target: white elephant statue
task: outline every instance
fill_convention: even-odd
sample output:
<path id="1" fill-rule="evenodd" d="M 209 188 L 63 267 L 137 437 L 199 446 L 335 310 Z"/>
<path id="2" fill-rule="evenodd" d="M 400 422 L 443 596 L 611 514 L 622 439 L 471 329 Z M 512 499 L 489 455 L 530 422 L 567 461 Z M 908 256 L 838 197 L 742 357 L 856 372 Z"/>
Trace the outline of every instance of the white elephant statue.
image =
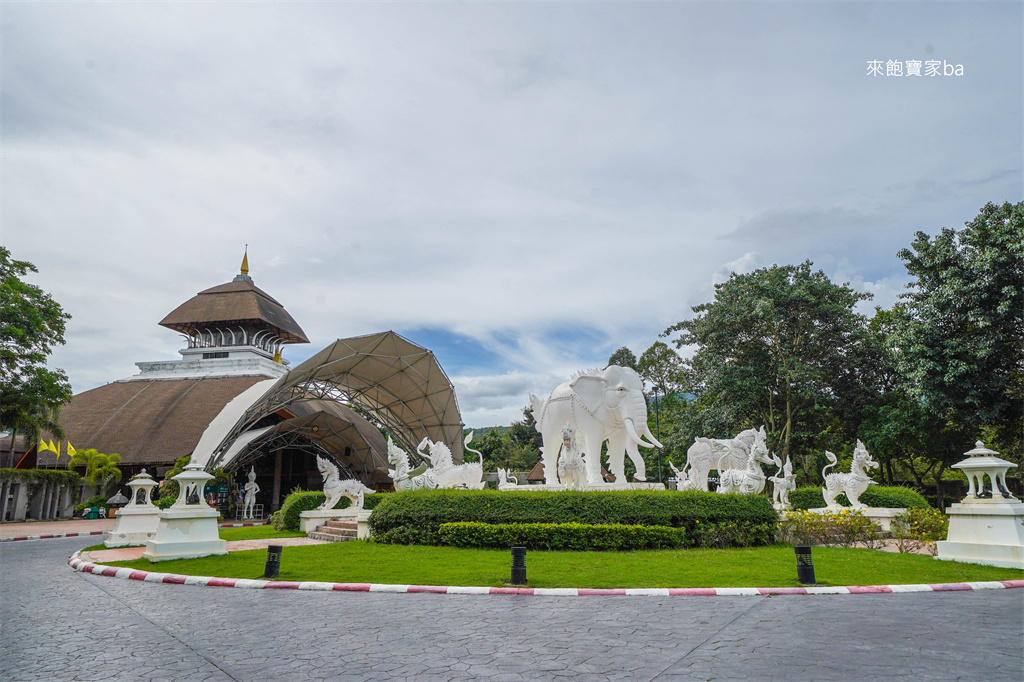
<path id="1" fill-rule="evenodd" d="M 616 482 L 625 482 L 624 459 L 627 452 L 636 469 L 635 480 L 646 481 L 645 463 L 637 447 L 663 447 L 652 434 L 647 424 L 647 407 L 641 378 L 633 369 L 612 365 L 603 370 L 595 369 L 577 375 L 554 388 L 546 399 L 542 400 L 531 394 L 530 398 L 537 429 L 543 437 L 542 458 L 547 484 L 557 484 L 557 457 L 562 440 L 562 429 L 568 422 L 576 431 L 578 448 L 585 458 L 587 485 L 602 484 L 600 455 L 603 442 L 608 441 L 608 469 L 616 478 Z"/>

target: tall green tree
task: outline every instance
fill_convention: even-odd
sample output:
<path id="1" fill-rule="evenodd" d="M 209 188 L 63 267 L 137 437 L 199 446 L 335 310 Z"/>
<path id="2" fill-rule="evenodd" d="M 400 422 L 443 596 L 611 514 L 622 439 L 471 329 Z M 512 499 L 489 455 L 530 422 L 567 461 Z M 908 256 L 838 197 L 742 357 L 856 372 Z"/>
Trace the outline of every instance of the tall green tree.
<path id="1" fill-rule="evenodd" d="M 786 456 L 799 460 L 793 446 L 798 439 L 806 446 L 824 430 L 820 420 L 834 401 L 834 387 L 845 370 L 853 365 L 856 346 L 863 337 L 866 320 L 853 309 L 858 302 L 872 297 L 831 282 L 822 271 L 813 271 L 811 261 L 799 265 L 773 266 L 745 274 L 733 273 L 727 281 L 716 285 L 715 301 L 694 307 L 695 317 L 669 327 L 662 335 L 680 334 L 673 340 L 678 348 L 691 346 L 697 349 L 686 365 L 691 377 L 691 389 L 700 404 L 731 415 L 735 426 L 765 423 Z"/>
<path id="2" fill-rule="evenodd" d="M 19 432 L 35 440 L 43 430 L 63 438 L 63 431 L 56 422 L 60 407 L 72 398 L 71 387 L 63 370 L 49 369 L 44 365 L 54 346 L 64 344 L 65 323 L 70 317 L 50 295 L 22 280 L 29 273 L 38 271 L 31 263 L 12 259 L 9 249 L 0 246 L 0 428 L 12 430 L 11 448 L 7 458 L 11 467 L 16 438 Z"/>
<path id="3" fill-rule="evenodd" d="M 903 295 L 902 317 L 895 333 L 900 371 L 909 379 L 913 392 L 934 412 L 976 434 L 967 436 L 967 446 L 986 424 L 1000 429 L 1006 441 L 1020 443 L 1024 411 L 1024 203 L 987 204 L 962 231 L 945 228 L 933 238 L 919 231 L 910 248 L 898 252 L 913 280 L 908 286 L 909 291 Z"/>
<path id="4" fill-rule="evenodd" d="M 627 347 L 623 346 L 616 350 L 609 358 L 608 365 L 615 365 L 623 367 L 627 367 L 636 370 L 637 368 L 637 359 L 634 353 Z"/>

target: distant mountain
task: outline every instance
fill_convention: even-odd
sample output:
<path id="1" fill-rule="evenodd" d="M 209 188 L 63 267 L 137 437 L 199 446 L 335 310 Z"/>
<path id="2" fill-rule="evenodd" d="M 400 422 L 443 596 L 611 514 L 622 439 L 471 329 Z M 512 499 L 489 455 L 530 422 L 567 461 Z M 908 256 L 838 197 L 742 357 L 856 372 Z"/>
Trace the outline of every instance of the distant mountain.
<path id="1" fill-rule="evenodd" d="M 511 428 L 508 426 L 488 426 L 484 427 L 468 427 L 465 429 L 474 431 L 474 438 L 477 439 L 481 438 L 488 433 L 492 431 L 497 431 L 499 435 L 502 435 Z"/>

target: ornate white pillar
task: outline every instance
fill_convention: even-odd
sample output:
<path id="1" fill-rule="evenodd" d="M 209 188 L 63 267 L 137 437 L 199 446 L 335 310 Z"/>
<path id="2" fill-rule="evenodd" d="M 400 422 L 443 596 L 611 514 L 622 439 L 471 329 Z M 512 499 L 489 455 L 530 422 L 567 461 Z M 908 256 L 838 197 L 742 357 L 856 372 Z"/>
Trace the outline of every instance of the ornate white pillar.
<path id="1" fill-rule="evenodd" d="M 961 502 L 953 504 L 947 511 L 950 517 L 950 522 L 947 540 L 937 542 L 938 559 L 1024 569 L 1024 503 L 1010 495 L 1005 482 L 1006 471 L 1018 465 L 997 457 L 998 453 L 985 447 L 979 440 L 975 448 L 966 453 L 968 459 L 952 466 L 967 474 L 969 486 L 967 495 Z M 986 476 L 989 482 L 989 488 L 984 487 Z"/>

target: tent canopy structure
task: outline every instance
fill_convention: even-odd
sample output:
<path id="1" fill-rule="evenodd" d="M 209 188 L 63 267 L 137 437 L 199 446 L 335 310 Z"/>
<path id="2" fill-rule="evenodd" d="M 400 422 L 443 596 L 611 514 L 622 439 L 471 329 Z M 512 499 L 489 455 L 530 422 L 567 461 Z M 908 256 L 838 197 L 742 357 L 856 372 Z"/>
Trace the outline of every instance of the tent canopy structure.
<path id="1" fill-rule="evenodd" d="M 242 468 L 266 450 L 272 451 L 282 447 L 301 447 L 313 445 L 312 452 L 333 457 L 342 467 L 347 475 L 369 482 L 384 483 L 390 480 L 387 470 L 387 448 L 385 439 L 375 427 L 345 405 L 327 401 L 312 400 L 293 403 L 288 411 L 299 415 L 272 426 L 244 432 L 235 442 L 222 462 L 223 468 L 227 470 Z"/>
<path id="2" fill-rule="evenodd" d="M 463 426 L 454 389 L 432 352 L 392 331 L 369 335 L 340 339 L 294 368 L 250 407 L 214 453 L 208 468 L 224 465 L 233 442 L 266 415 L 287 413 L 300 417 L 305 405 L 311 402 L 331 403 L 351 409 L 386 428 L 400 447 L 416 458 L 415 448 L 424 437 L 445 443 L 451 450 L 454 462 L 461 463 L 463 452 L 462 434 Z M 364 458 L 357 463 L 360 472 L 368 473 L 379 466 L 375 458 Z M 365 441 L 373 437 L 362 434 Z"/>

